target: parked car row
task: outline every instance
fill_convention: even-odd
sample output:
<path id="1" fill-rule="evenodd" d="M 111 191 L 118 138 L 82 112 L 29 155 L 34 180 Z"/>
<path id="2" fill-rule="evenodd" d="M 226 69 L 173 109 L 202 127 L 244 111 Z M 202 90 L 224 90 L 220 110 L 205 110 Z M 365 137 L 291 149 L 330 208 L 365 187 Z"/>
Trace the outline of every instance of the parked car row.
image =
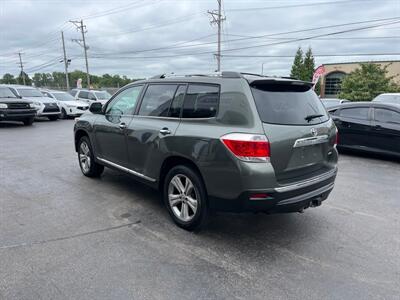
<path id="1" fill-rule="evenodd" d="M 339 131 L 339 135 L 338 148 L 359 150 L 400 157 L 400 104 L 394 104 L 390 102 L 386 103 L 383 101 L 374 101 L 370 102 L 360 102 L 346 103 L 328 108 L 328 111 L 331 115 Z"/>
<path id="2" fill-rule="evenodd" d="M 104 104 L 111 96 L 111 95 L 104 91 L 94 90 L 72 90 L 70 93 L 63 91 L 43 89 L 38 89 L 34 87 L 21 85 L 12 85 L 2 84 L 0 87 L 0 121 L 20 121 L 27 125 L 31 125 L 36 117 L 45 117 L 52 121 L 54 121 L 60 118 L 76 117 L 81 115 L 88 110 L 90 103 L 98 101 Z M 86 94 L 95 96 L 85 99 L 84 97 Z"/>

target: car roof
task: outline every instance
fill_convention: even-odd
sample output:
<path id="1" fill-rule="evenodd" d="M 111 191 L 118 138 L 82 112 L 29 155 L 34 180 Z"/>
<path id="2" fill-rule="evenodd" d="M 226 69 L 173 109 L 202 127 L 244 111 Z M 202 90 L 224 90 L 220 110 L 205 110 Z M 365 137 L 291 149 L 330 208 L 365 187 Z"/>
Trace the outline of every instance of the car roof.
<path id="1" fill-rule="evenodd" d="M 312 85 L 312 83 L 295 79 L 295 78 L 286 77 L 270 76 L 266 76 L 258 74 L 252 73 L 244 73 L 229 71 L 225 71 L 208 74 L 186 74 L 182 75 L 170 74 L 163 74 L 154 76 L 150 78 L 141 80 L 135 81 L 129 84 L 129 86 L 137 84 L 151 83 L 170 82 L 186 82 L 217 83 L 222 80 L 229 79 L 239 79 L 246 80 L 250 84 L 256 81 L 273 82 L 273 81 L 280 82 L 295 82 L 308 85 Z"/>
<path id="2" fill-rule="evenodd" d="M 48 89 L 40 89 L 40 91 L 42 91 L 52 93 L 68 93 L 65 91 L 56 90 Z"/>
<path id="3" fill-rule="evenodd" d="M 341 105 L 337 105 L 329 108 L 328 111 L 332 111 L 334 110 L 347 108 L 358 107 L 371 107 L 390 108 L 395 108 L 396 110 L 400 110 L 400 104 L 386 103 L 379 102 L 365 101 L 362 101 L 358 102 L 350 102 L 342 103 Z"/>
<path id="4" fill-rule="evenodd" d="M 387 95 L 391 95 L 398 96 L 400 95 L 400 93 L 383 93 L 377 96 Z"/>
<path id="5" fill-rule="evenodd" d="M 95 92 L 106 92 L 106 90 L 90 89 L 83 89 L 75 88 L 71 90 L 74 91 L 80 91 Z"/>

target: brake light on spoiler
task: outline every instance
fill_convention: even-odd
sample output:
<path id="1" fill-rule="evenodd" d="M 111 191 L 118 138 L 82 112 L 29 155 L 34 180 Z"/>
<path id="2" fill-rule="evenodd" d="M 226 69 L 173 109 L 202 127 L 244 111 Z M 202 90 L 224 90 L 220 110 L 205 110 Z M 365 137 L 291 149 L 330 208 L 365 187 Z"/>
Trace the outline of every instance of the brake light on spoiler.
<path id="1" fill-rule="evenodd" d="M 270 144 L 266 136 L 257 134 L 237 133 L 232 133 L 225 135 L 220 138 L 223 144 L 239 159 L 244 161 L 253 162 L 264 162 L 269 161 L 270 155 Z"/>

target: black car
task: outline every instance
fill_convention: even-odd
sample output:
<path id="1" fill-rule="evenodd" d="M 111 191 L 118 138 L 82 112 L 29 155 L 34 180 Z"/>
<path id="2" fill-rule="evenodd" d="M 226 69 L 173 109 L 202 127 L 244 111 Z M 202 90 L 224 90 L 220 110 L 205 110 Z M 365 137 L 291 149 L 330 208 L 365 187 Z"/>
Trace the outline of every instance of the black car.
<path id="1" fill-rule="evenodd" d="M 25 100 L 20 97 L 17 97 L 8 87 L 0 86 L 0 121 L 20 121 L 24 123 L 24 125 L 32 125 L 33 122 L 36 115 L 36 110 L 33 105 L 31 101 Z"/>
<path id="2" fill-rule="evenodd" d="M 339 136 L 338 147 L 359 150 L 364 150 L 384 154 L 394 155 L 400 157 L 400 105 L 375 102 L 358 102 L 354 103 L 344 104 L 328 109 L 339 131 Z"/>

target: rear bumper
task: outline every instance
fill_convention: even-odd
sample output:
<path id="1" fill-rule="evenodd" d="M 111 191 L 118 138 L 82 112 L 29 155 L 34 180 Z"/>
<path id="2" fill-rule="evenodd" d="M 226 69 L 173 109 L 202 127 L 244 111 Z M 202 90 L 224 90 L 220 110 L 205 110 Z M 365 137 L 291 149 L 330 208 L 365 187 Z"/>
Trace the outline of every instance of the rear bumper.
<path id="1" fill-rule="evenodd" d="M 226 199 L 210 197 L 210 208 L 215 211 L 234 212 L 255 212 L 276 213 L 297 212 L 310 207 L 318 206 L 328 197 L 334 186 L 334 183 L 337 172 L 336 167 L 334 170 L 308 180 L 294 184 L 280 187 L 274 189 L 256 190 L 250 190 L 243 192 L 237 199 Z M 266 197 L 261 199 L 252 199 L 253 194 L 266 194 Z"/>

